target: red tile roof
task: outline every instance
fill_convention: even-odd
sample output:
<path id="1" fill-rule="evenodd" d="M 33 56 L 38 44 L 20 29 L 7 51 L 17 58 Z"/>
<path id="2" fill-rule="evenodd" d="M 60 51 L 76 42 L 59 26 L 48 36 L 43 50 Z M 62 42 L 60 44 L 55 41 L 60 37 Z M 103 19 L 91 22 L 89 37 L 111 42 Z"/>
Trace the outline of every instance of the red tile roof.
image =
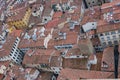
<path id="1" fill-rule="evenodd" d="M 35 51 L 32 56 L 29 56 L 29 54 L 33 53 L 29 51 L 28 51 L 25 56 L 23 62 L 23 64 L 47 64 L 52 67 L 58 67 L 56 66 L 60 67 L 61 60 L 58 59 L 60 55 L 60 52 L 58 51 L 54 51 L 53 49 L 49 49 L 45 50 L 38 49 L 36 50 Z M 50 63 L 49 61 L 50 59 Z"/>
<path id="2" fill-rule="evenodd" d="M 63 13 L 61 12 L 55 12 L 53 16 L 53 20 L 55 18 L 60 18 L 61 17 Z"/>
<path id="3" fill-rule="evenodd" d="M 98 21 L 97 33 L 102 33 L 116 30 L 120 29 L 120 26 L 119 25 L 120 23 L 113 23 L 113 25 L 111 22 L 111 24 L 103 20 L 99 20 L 101 21 Z"/>
<path id="4" fill-rule="evenodd" d="M 101 64 L 103 64 L 104 61 L 108 66 L 108 68 L 101 68 L 101 70 L 110 71 L 114 71 L 114 51 L 113 47 L 109 47 L 105 49 L 104 48 L 102 60 Z M 119 70 L 120 68 L 120 64 L 119 65 Z M 119 61 L 120 62 L 120 58 Z"/>
<path id="5" fill-rule="evenodd" d="M 102 79 L 113 78 L 115 78 L 110 76 L 113 75 L 113 72 L 109 72 L 95 71 L 82 70 L 74 69 L 62 69 L 57 79 L 58 80 L 64 80 L 69 79 L 73 80 L 86 79 Z"/>
<path id="6" fill-rule="evenodd" d="M 10 34 L 9 33 L 6 39 L 6 42 L 1 46 L 3 46 L 0 50 L 0 57 L 1 57 L 9 55 L 13 45 L 16 38 L 14 35 Z"/>
<path id="7" fill-rule="evenodd" d="M 104 9 L 113 7 L 118 5 L 120 1 L 119 0 L 115 0 L 109 3 L 102 4 L 101 9 Z"/>
<path id="8" fill-rule="evenodd" d="M 14 30 L 14 32 L 13 30 L 11 34 L 15 36 L 16 37 L 20 37 L 22 32 L 24 31 L 21 30 Z"/>
<path id="9" fill-rule="evenodd" d="M 93 48 L 91 47 L 93 47 L 92 43 L 89 39 L 85 39 L 83 40 L 79 40 L 79 41 L 78 45 L 80 49 L 82 54 L 84 54 L 88 55 L 93 54 Z"/>
<path id="10" fill-rule="evenodd" d="M 99 20 L 100 16 L 100 7 L 97 6 L 93 8 L 95 10 L 93 11 L 89 9 L 86 10 L 84 14 L 83 19 L 81 23 L 81 25 L 83 25 L 87 23 L 88 22 L 95 22 Z M 93 14 L 91 13 L 96 12 Z"/>
<path id="11" fill-rule="evenodd" d="M 41 72 L 38 78 L 36 79 L 39 80 L 50 80 L 53 75 L 53 73 L 47 72 Z"/>
<path id="12" fill-rule="evenodd" d="M 64 58 L 63 61 L 63 65 L 62 63 L 63 67 L 63 68 L 67 68 L 78 69 L 84 69 L 82 70 L 87 69 L 87 64 L 88 58 Z"/>
<path id="13" fill-rule="evenodd" d="M 120 7 L 118 6 L 116 5 L 118 5 L 120 1 L 119 0 L 115 0 L 117 1 L 114 1 L 110 3 L 102 4 L 104 5 L 100 8 L 103 10 L 101 10 L 103 14 L 102 13 L 101 16 L 102 16 L 100 20 L 98 22 L 97 33 L 102 33 L 111 31 L 118 30 L 120 27 L 118 26 L 120 23 L 111 23 L 109 22 L 105 19 L 104 19 L 103 15 L 105 13 L 113 12 L 113 20 L 117 20 L 120 19 L 120 13 L 119 15 L 120 11 L 119 9 Z M 106 9 L 106 7 L 108 7 L 111 6 L 110 9 Z M 118 7 L 114 9 L 114 6 L 116 6 Z"/>
<path id="14" fill-rule="evenodd" d="M 56 45 L 69 44 L 73 44 L 73 45 L 77 43 L 77 38 L 78 34 L 76 32 L 68 31 L 64 32 L 68 35 L 66 35 L 66 39 L 64 40 L 55 40 L 56 37 L 60 37 L 58 35 L 58 31 L 55 31 L 53 34 L 53 38 L 50 40 L 49 45 L 50 46 L 56 46 L 54 45 L 58 46 Z M 64 29 L 64 28 L 63 27 L 63 29 Z"/>
<path id="15" fill-rule="evenodd" d="M 48 22 L 45 26 L 46 28 L 50 28 L 55 27 L 59 24 L 59 20 L 61 19 L 58 18 L 56 18 Z"/>
<path id="16" fill-rule="evenodd" d="M 19 20 L 23 19 L 25 15 L 26 11 L 28 8 L 29 7 L 23 7 L 17 10 L 13 11 L 14 14 L 15 12 L 15 14 L 9 17 L 8 16 L 7 22 Z M 18 16 L 19 16 L 19 17 L 18 18 Z"/>

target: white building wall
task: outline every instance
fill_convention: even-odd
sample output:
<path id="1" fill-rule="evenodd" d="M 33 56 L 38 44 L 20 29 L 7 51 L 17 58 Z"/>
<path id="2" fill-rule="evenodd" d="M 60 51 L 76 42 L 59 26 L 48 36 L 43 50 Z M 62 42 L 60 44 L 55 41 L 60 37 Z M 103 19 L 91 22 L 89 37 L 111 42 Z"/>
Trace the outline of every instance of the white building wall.
<path id="1" fill-rule="evenodd" d="M 104 35 L 102 36 L 100 36 L 100 33 L 98 36 L 100 40 L 100 41 L 102 45 L 105 41 L 107 47 L 108 45 L 109 47 L 109 42 L 112 42 L 112 45 L 116 44 L 113 42 L 116 41 L 119 43 L 120 37 L 120 32 L 119 34 L 117 29 L 115 32 L 114 30 L 115 34 L 111 34 L 112 31 L 108 32 L 109 34 L 110 35 L 105 35 L 105 33 L 101 33 Z M 108 38 L 109 36 L 109 40 Z M 116 37 L 113 37 L 114 36 Z"/>

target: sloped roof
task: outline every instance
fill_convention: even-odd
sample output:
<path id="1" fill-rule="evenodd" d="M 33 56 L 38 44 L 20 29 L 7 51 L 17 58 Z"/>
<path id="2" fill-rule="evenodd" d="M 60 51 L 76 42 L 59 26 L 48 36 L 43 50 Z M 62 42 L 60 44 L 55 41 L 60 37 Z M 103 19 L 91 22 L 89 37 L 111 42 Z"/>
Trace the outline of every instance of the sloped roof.
<path id="1" fill-rule="evenodd" d="M 74 80 L 85 79 L 107 79 L 111 77 L 112 74 L 113 75 L 113 72 L 109 72 L 95 71 L 81 70 L 75 69 L 71 69 L 65 68 L 67 69 L 62 69 L 59 75 L 57 80 L 63 80 L 70 79 Z M 112 77 L 112 79 L 113 78 L 115 77 Z"/>

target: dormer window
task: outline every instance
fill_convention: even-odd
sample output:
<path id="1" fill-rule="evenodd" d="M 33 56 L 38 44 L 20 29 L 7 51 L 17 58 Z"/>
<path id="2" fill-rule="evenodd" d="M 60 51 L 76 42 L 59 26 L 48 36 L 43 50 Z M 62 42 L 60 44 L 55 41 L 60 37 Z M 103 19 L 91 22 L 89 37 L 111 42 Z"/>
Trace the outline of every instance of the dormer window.
<path id="1" fill-rule="evenodd" d="M 101 67 L 104 68 L 108 68 L 108 64 L 107 63 L 103 61 Z"/>
<path id="2" fill-rule="evenodd" d="M 36 13 L 36 11 L 33 12 Z"/>

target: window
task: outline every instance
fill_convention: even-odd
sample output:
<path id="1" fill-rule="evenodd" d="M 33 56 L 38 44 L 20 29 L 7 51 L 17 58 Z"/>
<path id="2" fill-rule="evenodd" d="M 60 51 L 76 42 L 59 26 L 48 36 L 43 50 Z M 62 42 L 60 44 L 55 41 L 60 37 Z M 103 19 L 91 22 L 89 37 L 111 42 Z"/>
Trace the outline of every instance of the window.
<path id="1" fill-rule="evenodd" d="M 120 33 L 120 30 L 118 30 L 118 33 Z"/>
<path id="2" fill-rule="evenodd" d="M 71 44 L 63 44 L 65 45 L 54 46 L 56 50 L 57 49 L 64 49 L 62 48 L 69 49 L 73 47 L 73 45 Z"/>
<path id="3" fill-rule="evenodd" d="M 44 20 L 47 21 L 46 17 Z"/>
<path id="4" fill-rule="evenodd" d="M 116 46 L 118 43 L 118 41 L 115 40 L 114 43 Z"/>
<path id="5" fill-rule="evenodd" d="M 109 32 L 106 32 L 105 35 L 109 35 Z"/>
<path id="6" fill-rule="evenodd" d="M 112 46 L 112 42 L 110 40 L 108 43 L 109 46 Z"/>
<path id="7" fill-rule="evenodd" d="M 16 46 L 16 44 L 13 45 Z"/>
<path id="8" fill-rule="evenodd" d="M 90 5 L 90 1 L 88 4 Z"/>
<path id="9" fill-rule="evenodd" d="M 103 36 L 103 34 L 100 34 L 100 36 Z"/>
<path id="10" fill-rule="evenodd" d="M 102 36 L 101 40 L 104 41 L 105 40 Z"/>
<path id="11" fill-rule="evenodd" d="M 120 39 L 120 34 L 119 37 Z"/>
<path id="12" fill-rule="evenodd" d="M 21 60 L 19 59 L 21 58 L 17 57 L 18 60 Z"/>
<path id="13" fill-rule="evenodd" d="M 16 54 L 13 55 L 16 57 Z"/>
<path id="14" fill-rule="evenodd" d="M 107 40 L 110 40 L 110 37 L 107 37 Z"/>
<path id="15" fill-rule="evenodd" d="M 15 59 L 15 57 L 12 58 Z"/>
<path id="16" fill-rule="evenodd" d="M 116 36 L 114 34 L 113 39 L 116 39 Z"/>
<path id="17" fill-rule="evenodd" d="M 15 49 L 15 46 L 12 47 Z"/>
<path id="18" fill-rule="evenodd" d="M 108 64 L 107 63 L 103 61 L 102 64 L 103 69 L 104 68 L 108 68 Z"/>
<path id="19" fill-rule="evenodd" d="M 106 46 L 106 42 L 104 42 L 101 44 L 105 47 Z"/>
<path id="20" fill-rule="evenodd" d="M 18 62 L 18 60 L 15 61 Z"/>
<path id="21" fill-rule="evenodd" d="M 116 34 L 116 32 L 114 31 L 112 31 L 111 34 Z"/>
<path id="22" fill-rule="evenodd" d="M 18 53 L 16 52 L 15 52 L 16 54 Z"/>

